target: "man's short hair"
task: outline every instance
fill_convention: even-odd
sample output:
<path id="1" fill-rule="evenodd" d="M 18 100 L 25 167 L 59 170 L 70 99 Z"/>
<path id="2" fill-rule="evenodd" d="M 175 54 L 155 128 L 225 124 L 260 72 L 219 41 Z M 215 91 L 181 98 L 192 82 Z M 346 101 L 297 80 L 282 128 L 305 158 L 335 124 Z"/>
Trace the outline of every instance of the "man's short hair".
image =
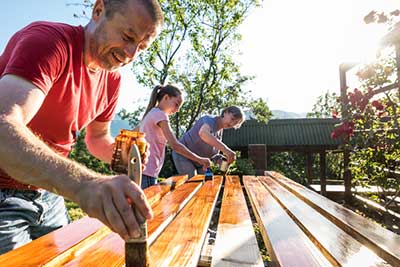
<path id="1" fill-rule="evenodd" d="M 163 13 L 160 6 L 159 2 L 156 0 L 103 0 L 105 8 L 106 16 L 107 18 L 111 19 L 114 14 L 119 12 L 122 13 L 124 12 L 126 4 L 130 1 L 136 1 L 143 5 L 149 13 L 153 21 L 158 25 L 163 25 L 164 22 Z"/>

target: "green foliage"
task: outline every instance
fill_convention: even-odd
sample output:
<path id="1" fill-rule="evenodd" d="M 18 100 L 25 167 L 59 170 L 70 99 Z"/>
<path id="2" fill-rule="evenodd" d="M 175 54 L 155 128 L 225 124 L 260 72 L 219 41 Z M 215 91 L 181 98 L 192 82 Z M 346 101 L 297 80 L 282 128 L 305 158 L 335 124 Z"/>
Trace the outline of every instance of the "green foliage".
<path id="1" fill-rule="evenodd" d="M 356 74 L 362 86 L 349 93 L 341 99 L 343 106 L 344 113 L 342 126 L 345 125 L 345 130 L 340 132 L 344 137 L 347 142 L 345 147 L 351 151 L 350 158 L 351 161 L 350 168 L 353 179 L 353 184 L 364 186 L 379 186 L 381 193 L 379 197 L 382 203 L 389 202 L 387 195 L 390 190 L 400 191 L 400 176 L 394 172 L 399 172 L 400 160 L 400 94 L 396 86 L 394 90 L 381 92 L 382 87 L 398 82 L 397 72 L 396 55 L 395 50 L 391 47 L 386 49 L 381 50 L 376 61 L 370 64 L 360 66 Z M 376 19 L 378 23 L 390 22 L 389 18 L 381 20 L 378 18 L 384 15 L 372 11 L 366 21 Z M 335 130 L 341 130 L 340 126 Z"/>
<path id="2" fill-rule="evenodd" d="M 76 161 L 97 172 L 105 174 L 111 174 L 113 173 L 110 168 L 109 164 L 105 163 L 102 161 L 92 156 L 87 149 L 84 141 L 85 137 L 85 129 L 83 129 L 79 134 L 77 138 L 77 141 L 73 149 L 69 155 L 69 159 L 70 158 Z"/>
<path id="3" fill-rule="evenodd" d="M 138 126 L 141 120 L 141 116 L 145 109 L 145 107 L 143 106 L 139 106 L 136 110 L 132 112 L 128 112 L 125 108 L 122 108 L 120 112 L 118 112 L 118 116 L 122 119 L 120 120 L 127 120 L 132 129 Z"/>
<path id="4" fill-rule="evenodd" d="M 248 92 L 243 91 L 242 85 L 252 77 L 240 75 L 239 65 L 234 61 L 234 57 L 239 53 L 238 47 L 241 36 L 238 31 L 239 26 L 254 7 L 258 5 L 258 0 L 232 0 L 204 1 L 160 0 L 165 17 L 165 25 L 163 30 L 149 50 L 143 54 L 135 64 L 134 71 L 139 82 L 148 88 L 152 88 L 156 84 L 174 83 L 183 88 L 186 94 L 186 100 L 180 111 L 171 118 L 173 128 L 178 136 L 190 128 L 200 115 L 206 113 L 219 114 L 221 108 L 233 104 L 248 108 L 251 101 L 248 97 Z"/>
<path id="5" fill-rule="evenodd" d="M 305 156 L 302 154 L 294 152 L 283 152 L 281 153 L 275 153 L 271 154 L 271 156 L 268 160 L 267 164 L 268 164 L 267 168 L 281 173 L 290 178 L 302 184 L 306 184 L 304 167 L 305 165 Z"/>
<path id="6" fill-rule="evenodd" d="M 333 114 L 337 113 L 340 109 L 340 102 L 338 101 L 338 97 L 335 92 L 331 93 L 328 91 L 323 95 L 319 96 L 316 103 L 315 103 L 313 107 L 312 112 L 308 113 L 307 116 L 309 118 L 331 118 Z"/>
<path id="7" fill-rule="evenodd" d="M 236 153 L 237 159 L 230 165 L 228 170 L 227 170 L 226 174 L 243 176 L 244 175 L 255 175 L 255 171 L 253 162 L 249 159 L 245 158 L 241 158 L 241 153 L 237 150 Z M 219 169 L 218 165 L 212 164 L 211 169 L 212 173 L 215 174 L 225 174 Z"/>
<path id="8" fill-rule="evenodd" d="M 87 215 L 87 214 L 83 212 L 81 208 L 75 203 L 71 201 L 67 200 L 65 200 L 65 205 L 67 209 L 69 215 L 72 221 L 78 220 L 79 219 Z"/>
<path id="9" fill-rule="evenodd" d="M 269 108 L 267 104 L 262 98 L 258 98 L 258 99 L 251 101 L 249 105 L 250 105 L 250 109 L 252 113 L 259 122 L 269 123 L 268 122 L 271 117 L 272 117 L 272 113 Z"/>
<path id="10" fill-rule="evenodd" d="M 392 91 L 386 92 L 384 96 L 377 97 L 373 92 L 374 88 L 379 88 L 385 84 L 394 82 L 393 73 L 395 70 L 395 64 L 394 55 L 381 58 L 372 65 L 362 67 L 358 74 L 363 85 L 361 89 L 362 100 L 357 99 L 348 105 L 349 111 L 349 115 L 348 120 L 354 124 L 355 132 L 351 139 L 350 145 L 352 150 L 350 167 L 353 177 L 353 182 L 359 185 L 366 186 L 375 185 L 379 187 L 382 191 L 381 197 L 383 202 L 387 200 L 386 196 L 388 191 L 392 189 L 396 190 L 400 190 L 400 180 L 389 173 L 399 171 L 400 161 L 400 101 L 398 92 Z M 364 105 L 358 105 L 359 102 L 364 103 Z"/>
<path id="11" fill-rule="evenodd" d="M 171 154 L 172 152 L 171 148 L 167 146 L 166 150 L 164 163 L 159 175 L 160 178 L 168 178 L 172 176 L 177 174 L 177 172 L 174 165 Z"/>

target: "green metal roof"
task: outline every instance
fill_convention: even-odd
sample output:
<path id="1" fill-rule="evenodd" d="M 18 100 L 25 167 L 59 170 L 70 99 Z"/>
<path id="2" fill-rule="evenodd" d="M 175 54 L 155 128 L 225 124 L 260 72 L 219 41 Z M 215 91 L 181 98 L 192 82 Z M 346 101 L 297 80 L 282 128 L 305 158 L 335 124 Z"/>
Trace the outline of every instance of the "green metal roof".
<path id="1" fill-rule="evenodd" d="M 242 147 L 251 144 L 265 144 L 268 146 L 284 147 L 291 146 L 316 146 L 337 147 L 340 143 L 340 141 L 332 139 L 330 135 L 334 128 L 335 124 L 339 123 L 339 120 L 335 119 L 328 119 L 305 118 L 301 119 L 278 119 L 270 120 L 267 124 L 259 122 L 255 120 L 248 120 L 244 122 L 240 129 L 232 129 L 224 130 L 223 137 L 223 142 L 230 147 Z"/>

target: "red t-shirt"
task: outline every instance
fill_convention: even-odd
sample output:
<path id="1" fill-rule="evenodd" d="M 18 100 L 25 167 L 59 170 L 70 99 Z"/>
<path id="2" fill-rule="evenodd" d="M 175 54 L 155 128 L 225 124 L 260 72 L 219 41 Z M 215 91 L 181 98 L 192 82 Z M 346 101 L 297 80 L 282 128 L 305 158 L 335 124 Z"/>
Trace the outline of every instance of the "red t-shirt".
<path id="1" fill-rule="evenodd" d="M 112 120 L 114 116 L 120 85 L 120 73 L 102 70 L 97 72 L 91 72 L 83 62 L 84 32 L 82 26 L 73 26 L 61 23 L 41 22 L 35 22 L 22 29 L 11 38 L 0 58 L 0 76 L 7 74 L 13 74 L 26 79 L 41 89 L 46 96 L 44 101 L 38 112 L 27 125 L 31 130 L 58 153 L 67 156 L 76 140 L 76 133 L 94 120 L 104 122 Z M 4 183 L 11 183 L 10 179 L 0 168 L 0 189 Z"/>

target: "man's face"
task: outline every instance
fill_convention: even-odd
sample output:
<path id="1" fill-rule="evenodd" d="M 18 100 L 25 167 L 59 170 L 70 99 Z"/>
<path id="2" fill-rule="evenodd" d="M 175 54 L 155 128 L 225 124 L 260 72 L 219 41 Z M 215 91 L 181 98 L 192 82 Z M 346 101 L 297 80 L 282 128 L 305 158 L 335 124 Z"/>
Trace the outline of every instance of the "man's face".
<path id="1" fill-rule="evenodd" d="M 135 60 L 140 53 L 148 48 L 157 36 L 160 30 L 160 26 L 156 25 L 144 7 L 135 0 L 129 0 L 124 9 L 119 12 L 114 13 L 111 18 L 107 18 L 104 11 L 98 18 L 96 22 L 96 27 L 89 43 L 90 57 L 89 67 L 96 69 L 100 68 L 112 71 Z"/>

